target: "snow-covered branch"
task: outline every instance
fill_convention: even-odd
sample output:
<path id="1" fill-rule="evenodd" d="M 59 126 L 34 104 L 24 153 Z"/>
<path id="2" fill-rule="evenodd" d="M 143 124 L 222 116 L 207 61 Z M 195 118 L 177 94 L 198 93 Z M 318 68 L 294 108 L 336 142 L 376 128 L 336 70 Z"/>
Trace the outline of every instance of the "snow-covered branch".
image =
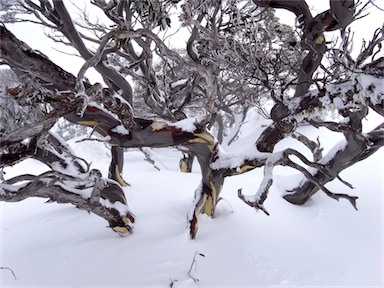
<path id="1" fill-rule="evenodd" d="M 36 197 L 47 198 L 51 201 L 59 203 L 70 203 L 83 210 L 94 213 L 108 221 L 110 227 L 116 232 L 122 235 L 126 235 L 131 233 L 132 225 L 134 221 L 134 217 L 129 211 L 124 194 L 120 187 L 109 180 L 102 178 L 100 172 L 96 170 L 92 170 L 87 173 L 85 173 L 76 177 L 53 171 L 44 173 L 38 176 L 32 175 L 21 175 L 7 180 L 0 184 L 0 201 L 15 202 L 21 201 L 30 197 Z"/>

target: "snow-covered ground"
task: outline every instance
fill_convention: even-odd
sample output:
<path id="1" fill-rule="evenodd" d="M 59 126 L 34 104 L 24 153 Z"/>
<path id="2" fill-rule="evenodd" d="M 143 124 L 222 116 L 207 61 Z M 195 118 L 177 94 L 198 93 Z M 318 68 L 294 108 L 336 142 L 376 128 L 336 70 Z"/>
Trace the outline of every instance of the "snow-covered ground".
<path id="1" fill-rule="evenodd" d="M 221 196 L 226 200 L 219 202 L 215 218 L 200 216 L 199 230 L 195 240 L 189 240 L 186 217 L 193 200 L 194 192 L 200 181 L 200 175 L 196 164 L 193 173 L 187 174 L 178 172 L 179 153 L 174 149 L 156 149 L 153 153 L 160 171 L 144 160 L 141 152 L 133 150 L 125 154 L 124 178 L 132 185 L 125 189 L 131 210 L 137 216 L 133 235 L 123 238 L 106 228 L 105 220 L 69 205 L 52 203 L 45 203 L 46 199 L 30 199 L 17 203 L 1 203 L 1 247 L 0 266 L 11 268 L 17 279 L 6 269 L 0 269 L 0 287 L 38 287 L 42 286 L 57 287 L 102 287 L 120 286 L 125 287 L 222 287 L 320 286 L 324 287 L 383 286 L 383 236 L 384 150 L 344 171 L 341 176 L 354 185 L 355 189 L 351 190 L 336 180 L 327 186 L 334 192 L 354 194 L 359 197 L 357 211 L 345 200 L 336 201 L 319 192 L 305 206 L 295 206 L 282 199 L 283 188 L 293 185 L 298 178 L 296 172 L 283 168 L 274 169 L 275 181 L 265 205 L 271 216 L 256 212 L 237 198 L 237 189 L 242 188 L 245 195 L 255 193 L 263 173 L 261 169 L 227 179 Z M 108 150 L 102 144 L 94 142 L 84 142 L 73 146 L 77 154 L 93 162 L 93 166 L 106 174 L 109 162 Z M 38 161 L 28 160 L 7 170 L 7 177 L 21 173 L 41 173 L 45 168 Z M 327 150 L 336 139 L 334 135 L 322 130 L 321 142 Z M 376 125 L 371 121 L 369 129 Z M 292 140 L 285 143 L 293 146 Z"/>

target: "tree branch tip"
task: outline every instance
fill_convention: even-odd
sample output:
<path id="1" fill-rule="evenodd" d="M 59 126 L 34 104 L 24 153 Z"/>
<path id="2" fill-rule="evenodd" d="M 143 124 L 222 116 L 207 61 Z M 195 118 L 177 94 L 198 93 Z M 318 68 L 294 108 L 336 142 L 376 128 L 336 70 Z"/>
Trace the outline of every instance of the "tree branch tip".
<path id="1" fill-rule="evenodd" d="M 268 216 L 270 216 L 269 212 L 268 212 L 262 204 L 257 201 L 252 201 L 245 199 L 245 197 L 242 193 L 242 188 L 239 188 L 238 191 L 238 197 L 245 203 L 251 207 L 255 208 L 257 212 L 259 210 L 260 210 L 266 214 Z"/>
<path id="2" fill-rule="evenodd" d="M 256 203 L 255 208 L 262 211 L 263 212 L 268 216 L 270 216 L 270 214 L 265 208 L 262 204 L 257 204 Z"/>
<path id="3" fill-rule="evenodd" d="M 349 199 L 350 202 L 356 211 L 358 211 L 356 199 L 357 201 L 358 197 L 356 196 L 351 196 Z"/>
<path id="4" fill-rule="evenodd" d="M 326 195 L 338 201 L 339 203 L 340 198 L 344 198 L 348 200 L 356 211 L 358 211 L 357 205 L 357 201 L 356 200 L 360 197 L 354 196 L 350 196 L 346 194 L 338 194 L 328 195 L 328 194 Z"/>
<path id="5" fill-rule="evenodd" d="M 110 226 L 107 228 L 112 228 L 112 230 L 120 236 L 125 238 L 133 234 L 133 228 L 131 226 L 127 225 L 125 226 L 118 226 L 110 227 Z"/>

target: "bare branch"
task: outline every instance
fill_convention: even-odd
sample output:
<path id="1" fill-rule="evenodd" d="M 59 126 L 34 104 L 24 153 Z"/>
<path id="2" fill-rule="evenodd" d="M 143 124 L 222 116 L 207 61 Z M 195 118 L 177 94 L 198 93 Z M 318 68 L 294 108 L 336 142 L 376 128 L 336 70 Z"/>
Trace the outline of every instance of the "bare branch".
<path id="1" fill-rule="evenodd" d="M 373 60 L 374 55 L 374 51 L 377 47 L 380 50 L 382 47 L 382 43 L 384 40 L 384 24 L 383 27 L 376 29 L 372 38 L 369 42 L 367 46 L 362 46 L 362 50 L 357 58 L 356 63 L 357 67 L 361 67 L 359 66 L 363 64 L 364 60 L 365 62 L 371 55 Z"/>
<path id="2" fill-rule="evenodd" d="M 15 280 L 17 280 L 16 275 L 12 269 L 8 267 L 0 267 L 0 270 L 7 270 L 11 272 Z"/>
<path id="3" fill-rule="evenodd" d="M 304 175 L 310 182 L 314 184 L 320 189 L 326 193 L 326 195 L 336 200 L 339 200 L 340 198 L 344 198 L 348 200 L 357 211 L 356 200 L 359 198 L 355 196 L 350 196 L 346 194 L 334 193 L 333 193 L 323 185 L 320 182 L 320 181 L 305 169 L 287 158 L 285 160 L 287 165 L 299 171 L 304 174 Z"/>
<path id="4" fill-rule="evenodd" d="M 304 135 L 296 131 L 295 132 L 291 134 L 292 138 L 296 139 L 302 143 L 310 149 L 313 155 L 314 159 L 315 162 L 319 161 L 322 157 L 322 153 L 323 149 L 320 145 L 319 138 L 317 138 L 317 143 L 311 140 Z"/>

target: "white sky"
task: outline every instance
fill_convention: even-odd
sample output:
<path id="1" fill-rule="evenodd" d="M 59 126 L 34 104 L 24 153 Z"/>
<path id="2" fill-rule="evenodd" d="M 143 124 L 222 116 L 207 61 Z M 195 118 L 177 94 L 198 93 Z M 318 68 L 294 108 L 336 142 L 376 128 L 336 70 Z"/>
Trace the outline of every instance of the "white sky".
<path id="1" fill-rule="evenodd" d="M 8 25 L 7 26 L 17 37 L 25 42 L 34 49 L 39 50 L 49 57 L 54 62 L 66 70 L 76 75 L 83 63 L 81 59 L 77 57 L 69 57 L 52 49 L 58 45 L 43 35 L 43 30 L 39 25 L 27 23 L 20 23 L 22 24 Z M 355 31 L 354 48 L 356 54 L 360 49 L 363 38 L 370 39 L 373 34 L 375 29 L 383 25 L 384 12 L 376 8 L 372 7 L 370 10 L 370 15 L 351 24 L 352 31 Z M 323 0 L 307 0 L 308 5 L 312 9 L 314 15 L 325 10 L 329 9 L 329 1 Z M 278 16 L 286 23 L 294 23 L 294 14 L 281 9 L 277 9 Z M 92 82 L 101 80 L 100 76 L 95 72 L 90 72 L 86 75 Z M 72 51 L 68 46 L 60 49 L 70 53 Z M 71 1 L 65 0 L 65 4 L 69 7 Z M 332 37 L 332 34 L 326 32 L 327 36 Z M 384 8 L 384 1 L 380 5 Z M 338 35 L 337 31 L 334 35 L 334 36 Z M 78 0 L 75 4 L 79 4 Z"/>

